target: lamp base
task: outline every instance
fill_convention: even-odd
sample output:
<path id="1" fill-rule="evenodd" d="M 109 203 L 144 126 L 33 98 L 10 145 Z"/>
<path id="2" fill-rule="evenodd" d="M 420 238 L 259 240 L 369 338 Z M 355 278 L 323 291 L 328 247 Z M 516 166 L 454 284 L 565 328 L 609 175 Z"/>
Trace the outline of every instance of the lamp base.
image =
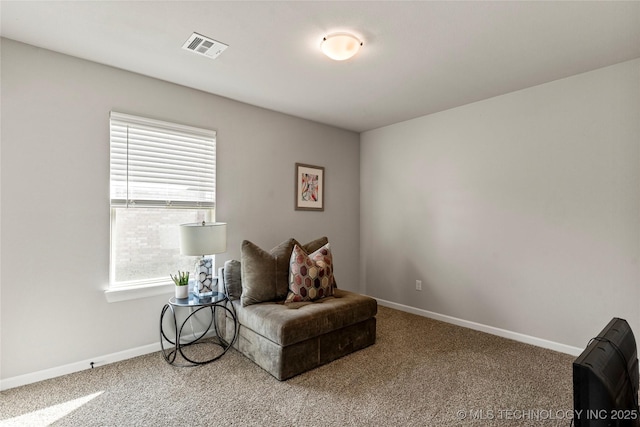
<path id="1" fill-rule="evenodd" d="M 195 268 L 194 283 L 193 294 L 199 298 L 212 296 L 217 282 L 213 276 L 213 260 L 209 257 L 203 257 L 196 261 Z"/>

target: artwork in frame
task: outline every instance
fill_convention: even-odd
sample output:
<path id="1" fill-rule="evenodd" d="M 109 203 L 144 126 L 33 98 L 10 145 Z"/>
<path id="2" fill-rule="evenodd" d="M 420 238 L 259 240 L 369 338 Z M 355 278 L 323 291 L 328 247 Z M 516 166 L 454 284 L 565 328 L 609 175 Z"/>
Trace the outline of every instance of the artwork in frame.
<path id="1" fill-rule="evenodd" d="M 296 163 L 295 190 L 295 210 L 303 210 L 324 211 L 324 167 Z"/>

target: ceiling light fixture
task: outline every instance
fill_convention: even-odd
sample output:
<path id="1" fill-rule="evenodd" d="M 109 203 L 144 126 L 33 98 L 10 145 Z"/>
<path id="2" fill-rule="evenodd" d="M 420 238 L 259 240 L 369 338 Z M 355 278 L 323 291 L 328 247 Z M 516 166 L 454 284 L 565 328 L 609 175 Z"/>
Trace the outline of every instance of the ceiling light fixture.
<path id="1" fill-rule="evenodd" d="M 357 37 L 347 33 L 335 33 L 324 37 L 321 43 L 321 51 L 330 58 L 338 61 L 347 60 L 355 55 L 363 44 Z"/>

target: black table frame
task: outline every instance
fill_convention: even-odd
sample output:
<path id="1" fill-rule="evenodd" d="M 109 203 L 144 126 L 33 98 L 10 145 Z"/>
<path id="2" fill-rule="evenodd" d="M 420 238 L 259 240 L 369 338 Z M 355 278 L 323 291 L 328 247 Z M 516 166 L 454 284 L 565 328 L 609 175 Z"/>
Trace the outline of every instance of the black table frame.
<path id="1" fill-rule="evenodd" d="M 184 367 L 198 366 L 212 362 L 223 356 L 231 347 L 237 338 L 238 334 L 238 324 L 235 309 L 225 294 L 220 292 L 214 292 L 213 297 L 199 298 L 190 293 L 188 298 L 180 299 L 173 297 L 163 307 L 160 317 L 160 343 L 163 357 L 169 364 Z M 205 330 L 189 341 L 182 339 L 183 328 L 198 312 L 209 309 L 211 313 L 211 320 Z M 223 351 L 215 356 L 205 360 L 194 360 L 184 354 L 183 348 L 196 344 L 211 344 L 221 347 Z M 216 314 L 217 309 L 225 311 L 225 323 L 230 317 L 234 324 L 234 335 L 230 342 L 223 340 Z M 167 311 L 171 312 L 174 328 L 176 335 L 172 341 L 165 332 L 163 326 L 164 317 Z M 191 312 L 182 322 L 179 327 L 176 315 L 176 308 L 191 308 Z M 189 364 L 177 364 L 176 359 L 178 352 Z M 202 340 L 213 327 L 215 335 L 211 340 Z M 165 341 L 170 343 L 172 347 L 165 348 Z"/>

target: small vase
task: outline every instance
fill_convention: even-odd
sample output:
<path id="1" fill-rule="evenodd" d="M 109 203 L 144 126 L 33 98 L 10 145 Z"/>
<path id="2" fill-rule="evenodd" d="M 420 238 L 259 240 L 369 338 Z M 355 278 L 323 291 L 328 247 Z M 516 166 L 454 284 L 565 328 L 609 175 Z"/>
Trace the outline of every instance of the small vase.
<path id="1" fill-rule="evenodd" d="M 184 299 L 188 298 L 189 285 L 185 285 L 183 286 L 175 286 L 175 297 L 178 299 Z"/>

